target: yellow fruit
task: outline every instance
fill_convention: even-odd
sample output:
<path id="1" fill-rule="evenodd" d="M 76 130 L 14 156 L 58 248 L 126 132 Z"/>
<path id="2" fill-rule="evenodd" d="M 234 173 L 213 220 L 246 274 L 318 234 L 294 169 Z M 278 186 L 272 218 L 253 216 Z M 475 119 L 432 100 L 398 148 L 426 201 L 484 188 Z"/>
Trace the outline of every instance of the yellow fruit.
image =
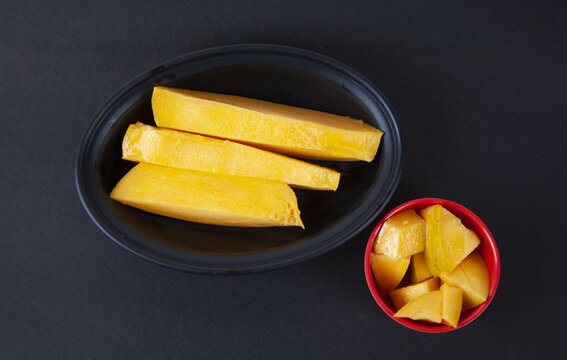
<path id="1" fill-rule="evenodd" d="M 388 256 L 393 259 L 397 259 L 410 256 L 416 253 L 424 251 L 426 228 L 426 223 L 413 209 L 409 209 L 393 216 L 386 221 L 383 225 L 374 246 L 374 251 L 379 254 L 383 254 Z"/>
<path id="2" fill-rule="evenodd" d="M 155 87 L 152 98 L 152 104 L 155 121 L 158 126 L 234 140 L 270 150 L 295 156 L 319 159 L 352 161 L 357 160 L 372 161 L 376 153 L 383 133 L 379 130 L 360 121 L 348 117 L 241 97 L 189 90 L 172 89 L 163 87 Z"/>
<path id="3" fill-rule="evenodd" d="M 125 204 L 150 212 L 174 218 L 209 224 L 249 227 L 282 226 L 303 226 L 293 190 L 285 182 L 245 177 L 234 176 L 179 169 L 144 163 L 140 163 L 124 176 L 112 191 L 111 198 Z"/>
<path id="4" fill-rule="evenodd" d="M 458 322 L 461 313 L 463 296 L 463 292 L 460 288 L 448 286 L 447 284 L 443 284 L 440 289 L 443 297 L 442 304 L 442 322 L 448 326 L 457 327 Z"/>
<path id="5" fill-rule="evenodd" d="M 139 162 L 144 162 L 184 169 L 213 172 L 219 174 L 245 176 L 284 181 L 292 186 L 311 189 L 326 190 L 336 190 L 339 182 L 340 173 L 326 168 L 249 146 L 226 140 L 222 140 L 179 131 L 152 127 L 141 123 L 137 123 L 129 126 L 124 138 L 122 146 L 124 159 Z"/>
<path id="6" fill-rule="evenodd" d="M 379 288 L 385 294 L 390 293 L 401 281 L 409 265 L 410 259 L 408 258 L 403 258 L 395 260 L 392 259 L 387 256 L 378 254 L 372 253 L 370 259 L 371 268 Z"/>
<path id="7" fill-rule="evenodd" d="M 395 308 L 398 310 L 414 299 L 420 296 L 432 291 L 439 290 L 439 278 L 432 278 L 422 282 L 397 289 L 391 292 L 390 295 Z"/>
<path id="8" fill-rule="evenodd" d="M 463 303 L 462 310 L 465 311 L 475 307 L 483 303 L 487 299 L 489 290 L 490 280 L 488 269 L 481 255 L 476 250 L 465 259 L 450 273 L 444 273 L 439 276 L 443 282 L 451 286 L 461 288 L 463 292 Z"/>
<path id="9" fill-rule="evenodd" d="M 420 251 L 420 253 L 412 255 L 412 256 L 408 272 L 409 272 L 409 278 L 411 283 L 417 283 L 432 277 L 433 276 L 429 270 L 427 266 L 424 253 Z"/>
<path id="10" fill-rule="evenodd" d="M 423 209 L 420 213 L 426 223 L 426 237 L 425 256 L 428 268 L 435 277 L 442 273 L 451 271 L 467 256 L 477 247 L 480 241 L 475 233 L 464 226 L 458 218 L 440 205 L 433 205 Z"/>
<path id="11" fill-rule="evenodd" d="M 442 295 L 440 290 L 438 290 L 429 292 L 414 299 L 408 303 L 395 313 L 393 317 L 398 317 L 409 318 L 415 320 L 423 320 L 435 323 L 441 323 L 442 317 Z"/>

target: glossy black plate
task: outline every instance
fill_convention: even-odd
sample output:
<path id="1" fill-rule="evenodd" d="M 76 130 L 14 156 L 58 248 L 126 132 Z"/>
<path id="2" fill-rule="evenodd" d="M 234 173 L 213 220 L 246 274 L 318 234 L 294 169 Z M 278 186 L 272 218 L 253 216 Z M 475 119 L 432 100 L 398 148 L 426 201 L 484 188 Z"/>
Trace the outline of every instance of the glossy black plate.
<path id="1" fill-rule="evenodd" d="M 323 253 L 346 241 L 363 229 L 382 211 L 398 185 L 401 172 L 401 142 L 394 115 L 379 91 L 365 78 L 345 65 L 317 53 L 290 47 L 260 44 L 243 44 L 211 48 L 174 58 L 144 72 L 127 84 L 108 100 L 94 116 L 80 143 L 76 160 L 75 176 L 79 195 L 86 210 L 101 230 L 122 247 L 152 262 L 182 270 L 213 274 L 241 273 L 271 269 L 299 262 Z M 374 162 L 316 162 L 342 172 L 339 189 L 335 192 L 295 190 L 305 228 L 243 228 L 206 225 L 172 219 L 128 207 L 110 199 L 109 194 L 116 183 L 135 164 L 121 159 L 121 141 L 128 125 L 138 121 L 154 125 L 150 101 L 153 85 L 160 85 L 238 95 L 329 112 L 361 119 L 385 132 Z"/>

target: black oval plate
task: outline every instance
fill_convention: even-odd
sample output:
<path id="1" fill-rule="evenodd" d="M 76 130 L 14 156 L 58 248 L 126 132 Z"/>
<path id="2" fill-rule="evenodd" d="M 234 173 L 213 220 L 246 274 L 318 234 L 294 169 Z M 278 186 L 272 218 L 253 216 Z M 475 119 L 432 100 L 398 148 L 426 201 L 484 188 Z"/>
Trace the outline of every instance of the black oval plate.
<path id="1" fill-rule="evenodd" d="M 243 44 L 212 48 L 195 52 L 166 61 L 133 79 L 108 100 L 94 116 L 80 143 L 76 160 L 75 176 L 79 195 L 86 210 L 99 228 L 118 244 L 137 255 L 156 263 L 178 269 L 212 274 L 242 273 L 272 269 L 299 262 L 323 253 L 346 241 L 363 229 L 383 210 L 398 185 L 401 172 L 401 142 L 394 115 L 380 93 L 368 80 L 347 66 L 320 54 L 291 47 L 260 44 Z M 176 220 L 138 210 L 111 200 L 108 195 L 114 186 L 135 164 L 121 159 L 121 142 L 128 125 L 138 121 L 154 125 L 150 101 L 152 88 L 159 85 L 238 95 L 329 112 L 361 119 L 385 132 L 374 162 L 315 162 L 342 172 L 337 192 L 295 190 L 305 228 L 243 228 L 214 226 Z"/>

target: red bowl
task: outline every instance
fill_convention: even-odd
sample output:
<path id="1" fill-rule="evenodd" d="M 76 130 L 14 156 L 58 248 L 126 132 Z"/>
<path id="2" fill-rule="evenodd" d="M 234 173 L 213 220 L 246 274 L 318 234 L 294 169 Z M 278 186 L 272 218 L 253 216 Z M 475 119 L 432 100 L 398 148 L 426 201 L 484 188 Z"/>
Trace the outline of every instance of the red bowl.
<path id="1" fill-rule="evenodd" d="M 368 241 L 365 254 L 364 265 L 366 280 L 371 293 L 377 303 L 388 316 L 397 322 L 409 328 L 422 332 L 435 333 L 446 332 L 461 328 L 476 319 L 488 306 L 495 294 L 499 281 L 501 264 L 497 247 L 492 235 L 484 223 L 473 213 L 461 205 L 447 200 L 434 198 L 424 198 L 407 202 L 397 207 L 391 211 L 377 224 Z M 410 209 L 420 210 L 431 205 L 440 204 L 460 219 L 465 226 L 475 232 L 481 241 L 478 250 L 486 262 L 490 276 L 490 282 L 488 298 L 484 303 L 472 309 L 462 313 L 456 328 L 451 327 L 446 325 L 393 317 L 396 311 L 388 295 L 381 292 L 378 287 L 372 272 L 370 264 L 370 256 L 372 252 L 374 243 L 385 221 L 391 217 L 403 211 Z"/>

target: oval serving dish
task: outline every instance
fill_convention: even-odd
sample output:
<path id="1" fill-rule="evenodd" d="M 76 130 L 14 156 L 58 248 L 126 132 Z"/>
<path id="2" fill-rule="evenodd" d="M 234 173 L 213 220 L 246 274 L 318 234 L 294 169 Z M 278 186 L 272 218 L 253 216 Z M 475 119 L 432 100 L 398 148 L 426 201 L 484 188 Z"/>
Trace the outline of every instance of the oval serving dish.
<path id="1" fill-rule="evenodd" d="M 106 101 L 93 117 L 81 140 L 76 158 L 75 179 L 81 201 L 91 218 L 105 234 L 122 247 L 143 258 L 175 269 L 214 274 L 245 273 L 273 269 L 302 261 L 326 252 L 351 238 L 373 221 L 384 208 L 398 185 L 401 172 L 401 141 L 394 115 L 381 94 L 369 81 L 355 71 L 337 61 L 313 52 L 285 46 L 258 44 L 242 44 L 214 48 L 193 52 L 164 62 L 137 76 Z M 329 112 L 361 119 L 384 132 L 376 158 L 370 163 L 360 162 L 309 161 L 341 171 L 340 185 L 336 192 L 295 189 L 305 228 L 246 228 L 214 226 L 176 220 L 138 210 L 111 200 L 108 196 L 118 180 L 136 164 L 121 159 L 121 142 L 128 125 L 138 121 L 154 125 L 150 101 L 152 90 L 157 85 L 238 95 Z"/>

